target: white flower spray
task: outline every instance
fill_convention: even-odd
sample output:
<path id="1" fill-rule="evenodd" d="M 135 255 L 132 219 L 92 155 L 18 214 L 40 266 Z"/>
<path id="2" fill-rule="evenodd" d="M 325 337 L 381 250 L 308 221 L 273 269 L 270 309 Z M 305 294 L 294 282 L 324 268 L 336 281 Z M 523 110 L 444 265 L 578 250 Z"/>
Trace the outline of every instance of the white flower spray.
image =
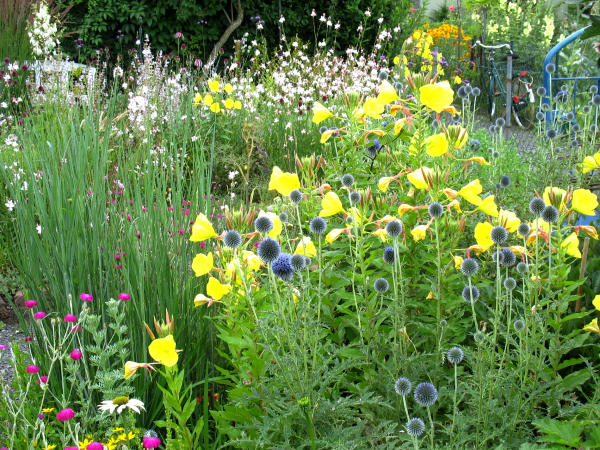
<path id="1" fill-rule="evenodd" d="M 53 23 L 46 0 L 41 0 L 34 9 L 34 13 L 32 21 L 28 27 L 28 33 L 29 39 L 32 49 L 34 55 L 39 57 L 54 52 L 59 46 L 57 23 Z"/>

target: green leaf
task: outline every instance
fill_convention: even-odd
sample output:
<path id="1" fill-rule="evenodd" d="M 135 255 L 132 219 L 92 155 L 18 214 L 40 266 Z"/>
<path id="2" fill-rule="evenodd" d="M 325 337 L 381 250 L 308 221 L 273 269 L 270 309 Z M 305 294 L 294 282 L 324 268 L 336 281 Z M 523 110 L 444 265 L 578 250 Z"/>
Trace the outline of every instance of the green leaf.
<path id="1" fill-rule="evenodd" d="M 532 422 L 539 430 L 539 431 L 545 435 L 539 438 L 539 441 L 566 445 L 575 446 L 579 443 L 581 434 L 583 430 L 583 425 L 577 422 L 565 422 L 549 419 L 541 419 Z"/>
<path id="2" fill-rule="evenodd" d="M 560 391 L 570 391 L 581 385 L 587 381 L 591 376 L 589 369 L 586 368 L 570 374 L 565 377 L 559 384 L 558 387 Z"/>

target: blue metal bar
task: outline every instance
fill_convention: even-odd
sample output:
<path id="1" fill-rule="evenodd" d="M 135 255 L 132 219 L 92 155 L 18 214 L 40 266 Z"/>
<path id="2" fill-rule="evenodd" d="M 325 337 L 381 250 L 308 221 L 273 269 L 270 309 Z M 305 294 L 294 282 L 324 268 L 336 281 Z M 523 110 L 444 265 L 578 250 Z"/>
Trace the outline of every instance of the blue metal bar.
<path id="1" fill-rule="evenodd" d="M 593 79 L 600 80 L 600 76 L 591 76 L 589 77 L 552 77 L 552 80 L 556 81 L 565 80 L 584 80 Z"/>
<path id="2" fill-rule="evenodd" d="M 546 91 L 546 96 L 543 97 L 542 103 L 545 104 L 550 105 L 550 101 L 552 97 L 552 92 L 550 92 L 550 75 L 547 70 L 547 67 L 555 58 L 558 62 L 558 56 L 561 50 L 572 42 L 580 37 L 581 35 L 588 27 L 585 27 L 574 32 L 556 45 L 549 51 L 544 60 L 543 67 L 543 85 Z M 546 113 L 546 123 L 551 123 L 553 119 L 552 114 L 554 113 L 549 109 Z M 556 78 L 557 81 L 560 78 Z"/>

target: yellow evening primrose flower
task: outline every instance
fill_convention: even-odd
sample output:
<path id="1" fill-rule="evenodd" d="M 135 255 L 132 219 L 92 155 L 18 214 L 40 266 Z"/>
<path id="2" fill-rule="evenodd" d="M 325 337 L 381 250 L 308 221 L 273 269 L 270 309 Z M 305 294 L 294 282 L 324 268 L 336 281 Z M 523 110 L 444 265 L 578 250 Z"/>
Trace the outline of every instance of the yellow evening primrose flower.
<path id="1" fill-rule="evenodd" d="M 445 194 L 446 195 L 448 199 L 456 199 L 458 195 L 457 191 L 454 190 L 450 188 L 444 188 L 441 192 Z"/>
<path id="2" fill-rule="evenodd" d="M 206 288 L 207 295 L 215 300 L 219 300 L 226 295 L 232 290 L 231 286 L 226 284 L 221 284 L 220 281 L 213 277 L 210 277 L 208 282 Z"/>
<path id="3" fill-rule="evenodd" d="M 194 106 L 199 106 L 202 102 L 202 96 L 200 93 L 196 93 L 193 99 L 193 102 Z"/>
<path id="4" fill-rule="evenodd" d="M 426 236 L 426 232 L 429 226 L 425 225 L 418 225 L 411 230 L 411 236 L 412 234 L 414 240 L 417 241 L 423 240 Z"/>
<path id="5" fill-rule="evenodd" d="M 211 106 L 214 102 L 212 95 L 208 94 L 206 94 L 203 99 L 203 103 L 207 106 Z"/>
<path id="6" fill-rule="evenodd" d="M 454 92 L 448 82 L 444 81 L 433 84 L 423 85 L 419 90 L 421 103 L 430 109 L 438 113 L 442 112 L 444 109 L 452 104 Z"/>
<path id="7" fill-rule="evenodd" d="M 258 217 L 266 217 L 270 219 L 273 225 L 273 227 L 271 231 L 266 234 L 275 240 L 280 235 L 283 229 L 283 224 L 280 219 L 278 215 L 272 212 L 260 211 Z"/>
<path id="8" fill-rule="evenodd" d="M 394 123 L 394 135 L 397 136 L 402 130 L 407 122 L 408 122 L 406 118 L 402 118 Z"/>
<path id="9" fill-rule="evenodd" d="M 124 369 L 124 377 L 125 379 L 129 379 L 142 365 L 143 364 L 131 361 L 127 361 L 125 364 Z"/>
<path id="10" fill-rule="evenodd" d="M 509 246 L 510 250 L 518 256 L 520 256 L 524 254 L 528 254 L 527 250 L 525 247 L 521 246 Z"/>
<path id="11" fill-rule="evenodd" d="M 368 97 L 365 102 L 363 106 L 363 110 L 364 114 L 372 118 L 377 119 L 382 119 L 382 115 L 381 115 L 384 111 L 384 105 L 378 102 L 376 98 L 372 97 Z"/>
<path id="12" fill-rule="evenodd" d="M 566 190 L 556 187 L 551 187 L 549 186 L 544 189 L 543 198 L 546 204 L 548 205 L 552 204 L 560 210 L 564 209 L 564 199 L 566 195 Z M 555 204 L 552 203 L 550 196 L 550 192 L 553 192 L 554 196 L 556 200 Z"/>
<path id="13" fill-rule="evenodd" d="M 54 411 L 54 408 L 43 408 L 41 413 L 48 414 Z"/>
<path id="14" fill-rule="evenodd" d="M 460 271 L 462 263 L 464 259 L 462 257 L 458 256 L 454 256 L 454 261 L 455 269 Z"/>
<path id="15" fill-rule="evenodd" d="M 356 224 L 360 224 L 364 221 L 362 220 L 364 219 L 359 210 L 357 207 L 351 207 L 347 212 L 348 214 Z"/>
<path id="16" fill-rule="evenodd" d="M 381 191 L 385 193 L 388 189 L 391 182 L 394 181 L 394 177 L 381 177 L 378 182 L 378 187 Z"/>
<path id="17" fill-rule="evenodd" d="M 584 331 L 593 332 L 594 332 L 600 335 L 600 329 L 598 325 L 598 320 L 597 318 L 593 320 L 583 328 Z"/>
<path id="18" fill-rule="evenodd" d="M 178 356 L 176 349 L 176 344 L 172 335 L 170 334 L 163 338 L 158 338 L 153 340 L 148 347 L 149 355 L 156 361 L 167 367 L 171 367 L 177 364 Z"/>
<path id="19" fill-rule="evenodd" d="M 478 245 L 482 248 L 482 251 L 485 251 L 493 246 L 494 244 L 491 238 L 491 231 L 493 227 L 490 223 L 486 222 L 481 222 L 476 225 L 474 230 L 474 234 Z"/>
<path id="20" fill-rule="evenodd" d="M 483 190 L 479 179 L 475 179 L 475 180 L 471 182 L 459 190 L 457 194 L 462 197 L 470 203 L 479 206 L 483 201 L 479 195 Z"/>
<path id="21" fill-rule="evenodd" d="M 597 231 L 595 227 L 591 225 L 586 225 L 582 226 L 576 226 L 576 232 L 583 231 L 591 237 L 596 240 L 598 240 L 599 236 Z"/>
<path id="22" fill-rule="evenodd" d="M 326 236 L 325 238 L 326 242 L 330 244 L 337 240 L 339 236 L 343 233 L 344 233 L 345 229 L 341 228 L 335 228 L 337 229 L 332 229 Z"/>
<path id="23" fill-rule="evenodd" d="M 215 113 L 219 113 L 221 112 L 221 108 L 219 104 L 220 103 L 214 103 L 210 105 L 210 110 Z"/>
<path id="24" fill-rule="evenodd" d="M 192 262 L 192 268 L 194 272 L 196 277 L 200 277 L 201 276 L 209 273 L 213 268 L 213 256 L 211 251 L 207 254 L 200 253 L 195 256 Z"/>
<path id="25" fill-rule="evenodd" d="M 261 265 L 261 261 L 259 257 L 254 252 L 246 250 L 242 250 L 242 257 L 248 269 L 255 272 L 259 270 Z"/>
<path id="26" fill-rule="evenodd" d="M 445 135 L 443 133 L 439 133 L 428 137 L 423 141 L 426 147 L 426 153 L 430 156 L 435 157 L 440 156 L 444 154 L 448 151 L 448 142 Z"/>
<path id="27" fill-rule="evenodd" d="M 208 86 L 211 92 L 219 92 L 220 90 L 220 84 L 218 80 L 215 80 L 213 79 L 208 81 Z"/>
<path id="28" fill-rule="evenodd" d="M 484 199 L 476 209 L 483 212 L 488 215 L 494 217 L 498 217 L 499 214 L 497 206 L 495 202 L 495 195 L 490 195 Z"/>
<path id="29" fill-rule="evenodd" d="M 310 237 L 303 237 L 301 241 L 298 244 L 296 248 L 294 253 L 303 255 L 312 258 L 316 256 L 317 250 L 315 246 Z"/>
<path id="30" fill-rule="evenodd" d="M 593 300 L 592 303 L 596 310 L 600 311 L 600 295 L 596 295 Z"/>
<path id="31" fill-rule="evenodd" d="M 426 167 L 422 167 L 408 174 L 407 177 L 408 180 L 415 188 L 423 190 L 429 190 L 430 188 L 429 184 L 426 179 L 431 179 L 434 171 L 430 168 Z"/>
<path id="32" fill-rule="evenodd" d="M 475 156 L 477 157 L 472 157 L 466 160 L 467 161 L 472 162 L 476 162 L 483 165 L 491 165 L 490 163 L 486 161 L 484 157 L 483 157 Z"/>
<path id="33" fill-rule="evenodd" d="M 411 211 L 415 209 L 416 208 L 412 206 L 404 203 L 398 207 L 398 213 L 401 218 L 406 212 Z"/>
<path id="34" fill-rule="evenodd" d="M 385 242 L 387 239 L 387 233 L 385 229 L 383 228 L 382 228 L 375 230 L 372 234 L 380 238 L 382 242 Z"/>
<path id="35" fill-rule="evenodd" d="M 119 433 L 125 430 L 124 429 L 123 427 L 118 427 L 112 430 L 113 433 Z"/>
<path id="36" fill-rule="evenodd" d="M 234 106 L 235 101 L 231 98 L 227 98 L 227 99 L 223 101 L 223 103 L 226 109 L 232 109 Z"/>
<path id="37" fill-rule="evenodd" d="M 298 176 L 296 173 L 283 172 L 278 166 L 274 166 L 272 172 L 268 187 L 268 190 L 276 190 L 280 195 L 284 196 L 288 196 L 292 190 L 300 189 L 300 184 Z"/>
<path id="38" fill-rule="evenodd" d="M 519 218 L 517 217 L 515 213 L 510 211 L 501 209 L 499 212 L 498 219 L 499 223 L 503 226 L 510 232 L 512 233 L 516 231 L 521 222 Z"/>
<path id="39" fill-rule="evenodd" d="M 195 307 L 197 307 L 202 306 L 206 304 L 209 308 L 212 304 L 216 302 L 218 303 L 222 303 L 224 302 L 214 300 L 214 299 L 208 297 L 201 293 L 200 293 L 195 296 L 195 297 L 193 301 Z"/>
<path id="40" fill-rule="evenodd" d="M 383 105 L 385 105 L 393 102 L 399 98 L 396 91 L 392 85 L 386 80 L 381 82 L 379 89 L 379 93 L 376 99 L 377 102 Z"/>
<path id="41" fill-rule="evenodd" d="M 241 101 L 237 100 L 234 103 L 234 108 L 238 110 L 241 110 L 242 109 L 242 105 Z"/>
<path id="42" fill-rule="evenodd" d="M 594 156 L 589 156 L 585 157 L 581 165 L 581 170 L 583 174 L 590 172 L 596 169 L 600 168 L 600 152 L 599 152 L 592 155 Z"/>
<path id="43" fill-rule="evenodd" d="M 337 194 L 331 191 L 330 191 L 322 198 L 321 203 L 321 210 L 319 214 L 320 217 L 327 217 L 332 216 L 338 213 L 344 212 L 342 204 Z"/>
<path id="44" fill-rule="evenodd" d="M 563 240 L 561 244 L 561 248 L 566 248 L 567 254 L 576 258 L 581 258 L 581 253 L 579 249 L 579 240 L 576 233 L 573 232 L 567 237 Z"/>
<path id="45" fill-rule="evenodd" d="M 228 94 L 231 94 L 233 91 L 233 85 L 232 87 L 231 83 L 227 83 L 224 87 L 224 91 Z"/>
<path id="46" fill-rule="evenodd" d="M 204 214 L 200 213 L 197 217 L 192 227 L 192 233 L 190 237 L 190 241 L 195 242 L 200 242 L 213 237 L 217 236 L 217 235 L 211 223 Z"/>
<path id="47" fill-rule="evenodd" d="M 573 192 L 572 200 L 571 209 L 576 211 L 584 215 L 596 215 L 595 210 L 599 205 L 597 197 L 594 193 L 587 189 L 578 189 Z"/>
<path id="48" fill-rule="evenodd" d="M 448 205 L 448 207 L 454 208 L 458 213 L 462 213 L 462 212 L 459 201 L 455 199 L 456 200 L 452 200 Z"/>
<path id="49" fill-rule="evenodd" d="M 313 114 L 312 123 L 318 124 L 328 118 L 334 115 L 323 105 L 319 102 L 314 102 L 312 110 Z"/>

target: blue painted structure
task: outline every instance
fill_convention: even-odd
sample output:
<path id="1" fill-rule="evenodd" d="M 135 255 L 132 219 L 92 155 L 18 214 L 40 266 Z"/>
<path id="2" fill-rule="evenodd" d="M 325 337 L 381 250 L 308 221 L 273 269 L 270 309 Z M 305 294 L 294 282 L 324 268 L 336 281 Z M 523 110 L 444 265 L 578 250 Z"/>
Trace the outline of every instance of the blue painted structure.
<path id="1" fill-rule="evenodd" d="M 581 35 L 588 27 L 585 27 L 576 31 L 557 44 L 549 51 L 544 60 L 543 67 L 543 85 L 546 91 L 546 96 L 543 97 L 542 103 L 544 104 L 551 105 L 551 98 L 553 98 L 553 94 L 550 90 L 550 75 L 546 68 L 550 63 L 554 63 L 557 72 L 559 68 L 558 61 L 558 57 L 562 49 L 580 37 Z M 578 82 L 581 80 L 596 80 L 596 84 L 600 89 L 600 76 L 596 76 L 594 77 L 552 77 L 552 81 L 575 81 L 573 92 L 573 112 L 575 115 Z M 560 111 L 551 109 L 546 112 L 546 123 L 553 123 L 556 115 Z"/>

